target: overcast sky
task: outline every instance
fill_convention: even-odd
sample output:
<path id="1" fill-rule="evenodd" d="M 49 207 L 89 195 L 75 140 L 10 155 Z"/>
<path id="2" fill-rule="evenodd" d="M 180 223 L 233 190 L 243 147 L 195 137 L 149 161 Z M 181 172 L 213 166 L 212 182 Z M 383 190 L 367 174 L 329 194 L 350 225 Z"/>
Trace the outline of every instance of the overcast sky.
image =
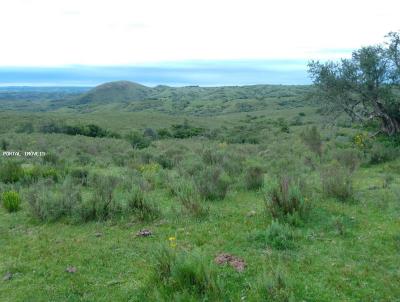
<path id="1" fill-rule="evenodd" d="M 340 0 L 331 1 L 311 0 L 281 0 L 277 1 L 257 0 L 102 0 L 0 0 L 0 66 L 48 66 L 83 65 L 113 65 L 151 63 L 166 61 L 199 60 L 284 59 L 334 58 L 362 45 L 380 42 L 387 31 L 400 30 L 400 0 L 366 0 L 362 1 Z"/>

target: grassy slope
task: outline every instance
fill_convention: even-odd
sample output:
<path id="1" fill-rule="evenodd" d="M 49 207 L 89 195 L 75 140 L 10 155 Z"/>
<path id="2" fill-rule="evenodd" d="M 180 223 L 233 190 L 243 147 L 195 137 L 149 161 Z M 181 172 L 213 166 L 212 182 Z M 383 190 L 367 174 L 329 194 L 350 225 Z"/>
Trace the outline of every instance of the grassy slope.
<path id="1" fill-rule="evenodd" d="M 221 202 L 210 203 L 212 215 L 205 221 L 197 222 L 192 220 L 178 219 L 165 206 L 166 218 L 162 223 L 145 224 L 118 223 L 114 225 L 105 223 L 90 223 L 85 225 L 73 226 L 60 223 L 48 224 L 34 224 L 25 211 L 7 215 L 4 210 L 0 210 L 0 245 L 2 249 L 0 256 L 0 272 L 12 271 L 16 272 L 12 282 L 0 282 L 0 301 L 127 301 L 133 298 L 139 287 L 145 283 L 151 268 L 147 254 L 156 243 L 167 242 L 168 236 L 176 236 L 180 247 L 201 247 L 211 260 L 218 252 L 229 252 L 242 257 L 248 262 L 248 269 L 242 274 L 235 272 L 228 267 L 219 269 L 232 287 L 232 301 L 240 301 L 239 295 L 246 295 L 245 284 L 253 284 L 261 268 L 271 272 L 278 266 L 283 267 L 290 279 L 296 296 L 299 300 L 314 301 L 396 301 L 400 295 L 398 265 L 400 261 L 400 247 L 398 211 L 400 206 L 396 195 L 382 200 L 384 189 L 368 190 L 372 185 L 379 184 L 383 166 L 372 169 L 361 169 L 357 175 L 360 203 L 345 204 L 332 200 L 326 200 L 318 203 L 310 222 L 299 231 L 297 248 L 292 251 L 280 252 L 263 247 L 251 240 L 251 233 L 266 228 L 270 221 L 264 214 L 262 193 L 236 192 Z M 150 238 L 136 238 L 135 233 L 143 227 L 152 229 L 156 235 Z M 336 231 L 334 217 L 344 217 L 344 236 Z M 158 196 L 167 206 L 174 203 L 165 192 L 157 191 Z M 78 268 L 77 274 L 66 274 L 65 269 L 72 264 Z M 250 210 L 255 210 L 257 214 L 251 217 L 246 216 Z M 398 180 L 392 186 L 399 191 L 400 184 Z M 95 232 L 101 232 L 104 236 L 96 237 Z"/>

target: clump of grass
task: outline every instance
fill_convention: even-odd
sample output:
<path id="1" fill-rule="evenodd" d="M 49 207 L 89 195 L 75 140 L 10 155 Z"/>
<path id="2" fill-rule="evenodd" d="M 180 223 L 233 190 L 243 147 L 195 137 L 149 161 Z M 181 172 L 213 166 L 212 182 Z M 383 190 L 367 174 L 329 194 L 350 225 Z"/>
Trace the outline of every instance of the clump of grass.
<path id="1" fill-rule="evenodd" d="M 3 138 L 2 140 L 1 138 L 0 145 L 0 149 L 4 151 L 8 151 L 7 150 L 9 146 L 9 142 Z"/>
<path id="2" fill-rule="evenodd" d="M 73 218 L 80 221 L 82 218 L 81 208 L 82 204 L 82 197 L 80 187 L 76 186 L 68 179 L 63 184 L 52 187 L 52 182 L 48 180 L 40 182 L 30 189 L 27 195 L 27 199 L 30 206 L 31 214 L 36 218 L 42 221 L 46 221 L 50 222 L 55 221 L 63 217 Z"/>
<path id="3" fill-rule="evenodd" d="M 299 185 L 295 181 L 290 178 L 286 176 L 281 176 L 277 184 L 273 185 L 269 190 L 265 196 L 266 207 L 268 211 L 274 219 L 290 222 L 297 225 L 298 220 L 302 220 L 306 218 L 309 210 L 309 205 L 306 198 L 303 195 Z"/>
<path id="4" fill-rule="evenodd" d="M 249 190 L 256 190 L 262 187 L 263 185 L 264 180 L 264 176 L 263 169 L 258 166 L 248 167 L 245 173 L 245 177 L 244 179 L 246 188 Z"/>
<path id="5" fill-rule="evenodd" d="M 177 182 L 175 186 L 174 191 L 178 200 L 181 204 L 184 212 L 194 217 L 201 218 L 207 216 L 209 212 L 209 208 L 204 205 L 199 193 L 194 185 L 191 181 L 186 181 L 182 180 Z"/>
<path id="6" fill-rule="evenodd" d="M 294 246 L 294 236 L 293 232 L 288 224 L 284 223 L 280 223 L 279 221 L 274 220 L 268 228 L 266 232 L 266 241 L 268 245 L 274 248 L 279 250 L 292 249 Z"/>
<path id="7" fill-rule="evenodd" d="M 122 203 L 117 201 L 114 197 L 114 191 L 117 186 L 119 182 L 119 179 L 113 176 L 105 176 L 95 175 L 90 179 L 90 184 L 94 190 L 94 194 L 85 205 L 83 209 L 83 215 L 85 218 L 85 220 L 106 220 L 115 217 L 122 212 Z"/>
<path id="8" fill-rule="evenodd" d="M 4 207 L 9 213 L 18 211 L 20 209 L 21 199 L 19 193 L 15 191 L 5 191 L 7 192 L 3 192 L 1 196 L 2 202 Z"/>
<path id="9" fill-rule="evenodd" d="M 224 199 L 228 191 L 230 181 L 229 176 L 224 173 L 223 169 L 218 167 L 213 166 L 209 166 L 204 168 L 199 174 L 195 176 L 195 183 L 201 197 L 208 200 L 220 200 Z"/>
<path id="10" fill-rule="evenodd" d="M 83 168 L 75 168 L 70 171 L 70 175 L 74 180 L 76 182 L 81 185 L 85 186 L 88 185 L 89 176 L 89 172 L 87 169 Z"/>
<path id="11" fill-rule="evenodd" d="M 0 168 L 0 181 L 6 183 L 14 183 L 18 181 L 23 178 L 24 174 L 24 172 L 22 168 L 20 163 L 13 161 L 10 160 L 8 161 L 3 162 Z"/>
<path id="12" fill-rule="evenodd" d="M 154 269 L 151 281 L 142 295 L 148 301 L 221 301 L 224 295 L 216 272 L 201 253 L 195 251 L 189 252 L 180 252 L 168 247 L 162 246 L 153 251 L 154 265 Z"/>
<path id="13" fill-rule="evenodd" d="M 146 197 L 142 189 L 138 186 L 134 186 L 129 194 L 128 198 L 127 203 L 128 210 L 132 212 L 140 221 L 153 221 L 161 216 L 161 212 L 159 208 L 152 202 Z"/>
<path id="14" fill-rule="evenodd" d="M 40 179 L 42 178 L 46 178 L 51 179 L 56 182 L 60 180 L 61 176 L 60 178 L 59 172 L 56 168 L 49 166 L 35 165 L 31 167 L 29 167 L 24 169 L 23 183 L 28 184 L 30 184 L 36 182 Z"/>
<path id="15" fill-rule="evenodd" d="M 336 162 L 335 162 L 323 168 L 321 172 L 321 176 L 322 186 L 323 192 L 326 197 L 332 197 L 337 199 L 341 201 L 352 200 L 354 197 L 353 181 L 353 177 L 351 173 L 346 169 Z"/>
<path id="16" fill-rule="evenodd" d="M 312 126 L 311 128 L 308 128 L 300 134 L 303 141 L 311 151 L 318 155 L 320 159 L 322 155 L 322 141 L 321 136 L 316 126 Z"/>
<path id="17" fill-rule="evenodd" d="M 371 165 L 384 163 L 393 160 L 399 156 L 400 152 L 398 147 L 393 146 L 389 145 L 385 145 L 381 143 L 375 143 L 372 147 L 369 152 L 369 158 L 370 156 L 369 162 Z"/>
<path id="18" fill-rule="evenodd" d="M 44 163 L 47 164 L 55 165 L 58 164 L 60 160 L 58 155 L 57 155 L 53 153 L 46 153 L 44 157 L 42 158 Z"/>
<path id="19" fill-rule="evenodd" d="M 266 274 L 255 283 L 254 289 L 249 299 L 250 302 L 268 301 L 269 302 L 292 302 L 296 301 L 293 292 L 292 287 L 288 278 L 286 274 L 281 270 L 283 269 L 278 268 L 270 275 Z"/>
<path id="20" fill-rule="evenodd" d="M 360 154 L 357 150 L 353 149 L 342 149 L 337 151 L 334 155 L 334 157 L 341 165 L 345 167 L 352 173 L 357 169 L 360 163 Z"/>

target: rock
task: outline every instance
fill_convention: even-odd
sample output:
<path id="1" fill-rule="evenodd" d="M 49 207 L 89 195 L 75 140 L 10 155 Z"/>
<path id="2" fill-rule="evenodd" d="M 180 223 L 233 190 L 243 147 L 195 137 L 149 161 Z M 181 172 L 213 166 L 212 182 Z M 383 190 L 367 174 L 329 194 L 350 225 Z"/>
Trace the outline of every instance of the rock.
<path id="1" fill-rule="evenodd" d="M 136 235 L 139 237 L 147 237 L 152 235 L 152 232 L 150 230 L 144 229 L 142 230 L 140 230 Z"/>

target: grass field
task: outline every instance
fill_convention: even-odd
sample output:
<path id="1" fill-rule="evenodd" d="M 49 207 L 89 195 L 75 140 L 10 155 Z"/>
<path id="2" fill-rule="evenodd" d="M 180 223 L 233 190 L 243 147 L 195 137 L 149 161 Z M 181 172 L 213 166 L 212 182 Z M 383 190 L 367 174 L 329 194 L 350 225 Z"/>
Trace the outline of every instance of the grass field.
<path id="1" fill-rule="evenodd" d="M 303 88 L 291 88 L 285 100 L 284 87 L 276 87 L 280 95 L 271 96 L 272 86 L 267 91 L 271 97 L 254 101 L 254 97 L 237 100 L 240 90 L 228 90 L 235 95 L 226 103 L 223 98 L 212 100 L 203 97 L 201 92 L 191 101 L 191 89 L 181 95 L 190 103 L 183 108 L 167 110 L 175 102 L 168 93 L 164 106 L 128 111 L 139 104 L 80 104 L 34 112 L 13 108 L 8 101 L 0 115 L 0 147 L 5 151 L 45 151 L 46 157 L 0 157 L 0 191 L 3 206 L 0 210 L 0 301 L 289 301 L 400 301 L 400 198 L 400 165 L 398 145 L 381 137 L 369 138 L 368 133 L 343 119 L 333 127 L 327 124 L 327 117 L 319 115 L 318 106 L 304 99 Z M 60 131 L 44 131 L 43 125 L 50 122 L 82 127 L 93 124 L 119 135 L 109 136 L 71 135 Z M 6 206 L 10 191 L 17 192 L 20 201 L 16 212 Z M 222 254 L 228 254 L 234 261 L 222 265 L 215 259 Z M 137 236 L 141 230 L 150 230 L 151 236 Z M 238 102 L 255 106 L 236 106 Z M 223 93 L 217 89 L 212 96 Z"/>

